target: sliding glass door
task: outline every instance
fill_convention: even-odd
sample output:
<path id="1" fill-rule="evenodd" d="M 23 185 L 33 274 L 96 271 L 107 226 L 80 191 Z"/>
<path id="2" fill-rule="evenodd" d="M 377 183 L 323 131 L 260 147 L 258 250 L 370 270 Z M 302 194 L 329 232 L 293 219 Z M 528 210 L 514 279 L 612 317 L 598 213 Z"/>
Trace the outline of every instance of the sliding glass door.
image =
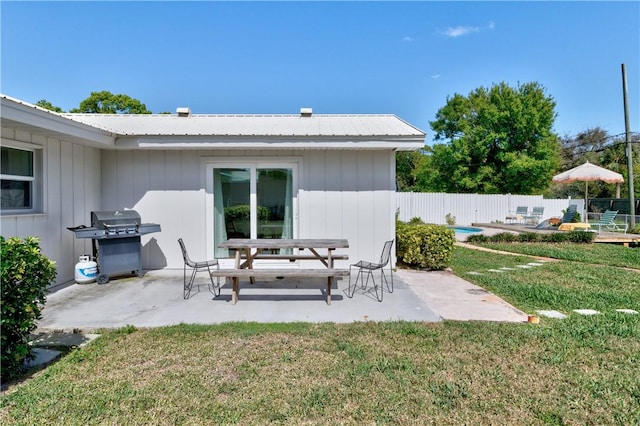
<path id="1" fill-rule="evenodd" d="M 241 164 L 223 163 L 225 164 L 213 163 L 206 169 L 210 173 L 213 199 L 213 238 L 214 254 L 216 258 L 226 258 L 233 254 L 224 249 L 217 248 L 219 244 L 229 238 L 293 238 L 295 226 L 295 176 L 297 168 L 295 164 L 254 162 Z"/>
<path id="2" fill-rule="evenodd" d="M 257 170 L 256 188 L 257 186 L 257 238 L 293 238 L 293 221 L 292 208 L 293 204 L 292 193 L 292 169 L 281 168 L 275 169 L 263 168 Z"/>

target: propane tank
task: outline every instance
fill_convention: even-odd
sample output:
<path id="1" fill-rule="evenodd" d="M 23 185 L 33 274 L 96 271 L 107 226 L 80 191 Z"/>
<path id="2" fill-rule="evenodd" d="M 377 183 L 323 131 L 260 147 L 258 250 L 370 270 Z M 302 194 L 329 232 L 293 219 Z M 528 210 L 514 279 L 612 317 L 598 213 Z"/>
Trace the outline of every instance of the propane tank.
<path id="1" fill-rule="evenodd" d="M 75 281 L 80 284 L 90 283 L 96 280 L 97 274 L 97 263 L 91 260 L 91 256 L 87 255 L 83 255 L 79 257 L 79 262 L 75 266 Z"/>

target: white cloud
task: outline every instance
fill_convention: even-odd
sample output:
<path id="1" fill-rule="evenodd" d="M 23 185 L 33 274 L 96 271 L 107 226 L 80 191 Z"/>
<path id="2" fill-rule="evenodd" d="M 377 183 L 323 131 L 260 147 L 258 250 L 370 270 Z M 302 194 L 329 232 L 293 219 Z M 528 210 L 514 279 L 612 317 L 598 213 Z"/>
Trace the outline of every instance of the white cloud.
<path id="1" fill-rule="evenodd" d="M 442 76 L 439 74 L 434 74 L 429 76 L 431 77 L 429 78 L 436 80 L 434 79 L 438 79 Z"/>
<path id="2" fill-rule="evenodd" d="M 470 34 L 471 33 L 480 31 L 479 27 L 458 26 L 456 27 L 450 27 L 445 30 L 444 33 L 446 36 L 454 38 Z"/>
<path id="3" fill-rule="evenodd" d="M 409 36 L 405 36 L 402 40 L 402 41 L 407 42 L 413 42 L 415 39 Z"/>
<path id="4" fill-rule="evenodd" d="M 495 23 L 491 20 L 486 27 L 459 26 L 447 28 L 443 33 L 445 35 L 449 37 L 454 38 L 467 35 L 472 33 L 476 33 L 485 30 L 493 30 L 495 27 Z"/>

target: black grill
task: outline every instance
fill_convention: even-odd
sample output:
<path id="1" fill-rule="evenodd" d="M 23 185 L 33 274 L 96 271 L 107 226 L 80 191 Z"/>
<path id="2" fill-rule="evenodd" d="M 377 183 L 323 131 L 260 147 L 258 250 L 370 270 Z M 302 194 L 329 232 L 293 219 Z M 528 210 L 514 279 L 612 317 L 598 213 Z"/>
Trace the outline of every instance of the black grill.
<path id="1" fill-rule="evenodd" d="M 97 282 L 103 284 L 109 281 L 109 276 L 112 275 L 128 273 L 142 275 L 141 256 L 141 235 L 161 231 L 160 225 L 151 223 L 141 223 L 140 215 L 134 210 L 121 210 L 117 211 L 103 211 L 91 212 L 91 227 L 82 226 L 70 228 L 75 234 L 76 238 L 91 238 L 93 242 L 93 254 L 98 264 L 98 273 Z"/>

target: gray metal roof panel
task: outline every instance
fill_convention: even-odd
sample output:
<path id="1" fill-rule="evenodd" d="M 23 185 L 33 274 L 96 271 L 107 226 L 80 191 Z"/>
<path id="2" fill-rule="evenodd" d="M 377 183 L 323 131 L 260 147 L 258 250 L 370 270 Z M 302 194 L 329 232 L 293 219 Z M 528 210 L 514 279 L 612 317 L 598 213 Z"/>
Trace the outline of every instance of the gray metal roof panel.
<path id="1" fill-rule="evenodd" d="M 341 115 L 315 114 L 309 118 L 298 115 L 195 115 L 180 117 L 176 115 L 160 114 L 62 114 L 70 119 L 122 135 L 152 136 L 179 135 L 189 136 L 194 135 L 301 137 L 309 136 L 332 137 L 365 137 L 369 136 L 418 137 L 424 137 L 425 133 L 394 115 Z"/>

